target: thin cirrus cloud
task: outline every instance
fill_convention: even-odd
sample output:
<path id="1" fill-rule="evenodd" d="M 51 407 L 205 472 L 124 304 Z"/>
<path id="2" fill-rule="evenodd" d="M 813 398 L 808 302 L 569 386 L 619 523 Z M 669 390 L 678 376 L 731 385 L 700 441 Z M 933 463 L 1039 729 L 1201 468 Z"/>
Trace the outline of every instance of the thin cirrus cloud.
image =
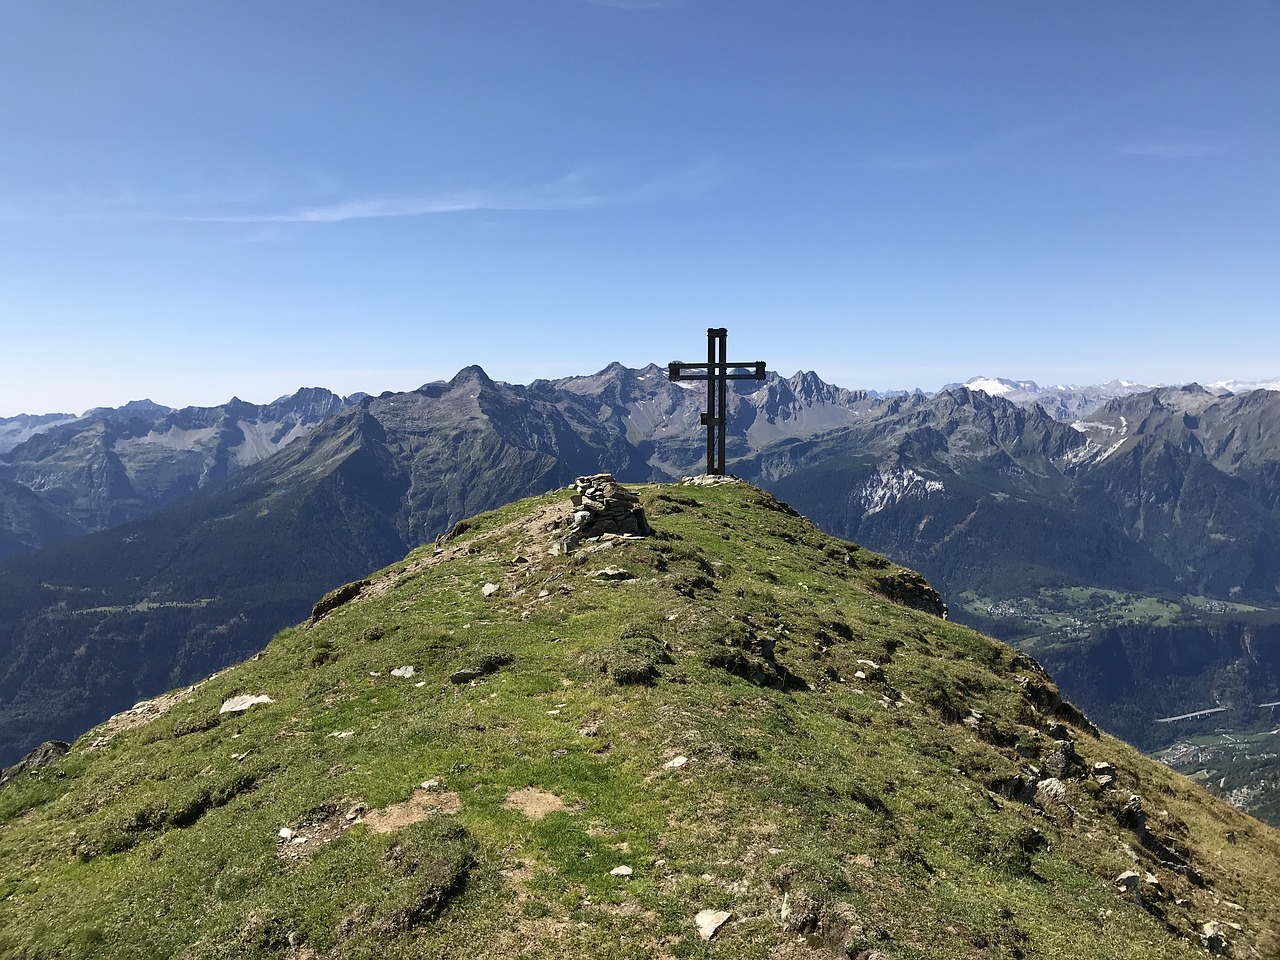
<path id="1" fill-rule="evenodd" d="M 873 157 L 862 162 L 860 166 L 866 169 L 904 171 L 926 171 L 985 162 L 1004 155 L 1019 145 L 1046 140 L 1076 131 L 1127 102 L 1129 98 L 1117 97 L 1084 107 L 1067 115 L 1036 121 L 931 154 Z"/>
<path id="2" fill-rule="evenodd" d="M 693 199 L 716 188 L 724 179 L 718 164 L 710 161 L 621 188 L 603 188 L 592 183 L 600 177 L 585 167 L 545 184 L 521 188 L 499 187 L 405 196 L 353 198 L 330 203 L 248 213 L 207 213 L 172 216 L 168 219 L 185 222 L 256 224 L 331 224 L 357 220 L 418 217 L 475 212 L 527 212 L 586 209 L 617 205 Z"/>
<path id="3" fill-rule="evenodd" d="M 1223 144 L 1192 142 L 1143 141 L 1134 141 L 1123 145 L 1119 149 L 1120 154 L 1167 159 L 1195 159 L 1221 155 L 1227 152 Z"/>
<path id="4" fill-rule="evenodd" d="M 932 170 L 980 161 L 998 154 L 1003 150 L 1019 143 L 1034 140 L 1069 129 L 1078 121 L 1074 118 L 1065 120 L 1035 123 L 946 151 L 932 154 L 892 157 L 881 156 L 864 161 L 861 166 L 871 169 L 914 171 Z"/>
<path id="5" fill-rule="evenodd" d="M 407 194 L 356 195 L 324 202 L 270 204 L 271 188 L 258 184 L 247 190 L 219 189 L 184 191 L 151 197 L 133 188 L 114 188 L 98 194 L 56 194 L 16 201 L 0 196 L 0 222 L 169 222 L 277 225 L 302 224 L 334 224 L 359 220 L 423 217 L 466 213 L 563 211 L 670 202 L 693 202 L 727 183 L 727 170 L 718 160 L 707 160 L 626 183 L 607 165 L 584 165 L 559 178 L 536 184 L 492 186 Z M 333 180 L 309 192 L 332 193 Z M 267 239 L 280 239 L 274 232 Z"/>

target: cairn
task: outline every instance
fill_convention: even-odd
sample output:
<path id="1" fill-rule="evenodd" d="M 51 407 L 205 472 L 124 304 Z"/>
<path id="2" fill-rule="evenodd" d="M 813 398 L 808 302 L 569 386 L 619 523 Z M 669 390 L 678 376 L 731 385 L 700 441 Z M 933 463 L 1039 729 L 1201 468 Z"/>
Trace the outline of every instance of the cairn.
<path id="1" fill-rule="evenodd" d="M 562 541 L 564 551 L 572 550 L 584 540 L 610 535 L 642 537 L 653 534 L 638 497 L 620 485 L 611 474 L 603 473 L 577 478 L 573 485 L 576 492 L 572 499 L 574 509 L 570 531 Z"/>

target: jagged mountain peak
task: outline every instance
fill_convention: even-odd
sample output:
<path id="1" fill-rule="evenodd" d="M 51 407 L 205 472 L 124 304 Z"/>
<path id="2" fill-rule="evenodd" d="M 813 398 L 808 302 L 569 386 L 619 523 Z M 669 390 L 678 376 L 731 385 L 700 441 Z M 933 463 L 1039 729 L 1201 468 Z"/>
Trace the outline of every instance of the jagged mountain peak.
<path id="1" fill-rule="evenodd" d="M 476 385 L 484 387 L 492 387 L 498 384 L 492 379 L 480 365 L 474 364 L 462 368 L 449 382 L 449 388 L 454 389 L 470 385 Z"/>
<path id="2" fill-rule="evenodd" d="M 92 419 L 124 419 L 134 417 L 158 418 L 173 412 L 174 408 L 159 404 L 149 399 L 143 399 L 130 401 L 119 407 L 96 407 L 84 412 L 80 418 L 85 420 Z"/>

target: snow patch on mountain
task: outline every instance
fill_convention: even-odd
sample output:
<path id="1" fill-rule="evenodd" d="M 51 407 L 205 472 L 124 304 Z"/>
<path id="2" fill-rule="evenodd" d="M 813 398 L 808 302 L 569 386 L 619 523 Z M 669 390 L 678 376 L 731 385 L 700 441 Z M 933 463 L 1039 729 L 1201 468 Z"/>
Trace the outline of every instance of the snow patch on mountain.
<path id="1" fill-rule="evenodd" d="M 879 469 L 854 495 L 863 507 L 864 518 L 909 499 L 924 499 L 945 489 L 941 481 L 928 479 L 910 468 L 881 465 Z"/>
<path id="2" fill-rule="evenodd" d="M 1004 378 L 974 377 L 965 383 L 947 385 L 944 390 L 963 388 L 982 392 L 994 397 L 1001 397 L 1023 407 L 1039 404 L 1049 415 L 1062 422 L 1071 422 L 1092 413 L 1110 400 L 1148 391 L 1154 387 L 1124 380 L 1113 380 L 1104 384 L 1082 386 L 1074 385 L 1057 385 L 1043 388 L 1033 381 L 1017 381 Z"/>
<path id="3" fill-rule="evenodd" d="M 1016 382 L 999 378 L 974 377 L 962 384 L 969 389 L 986 393 L 991 396 L 1001 396 L 1019 391 L 1034 393 L 1040 392 L 1038 385 L 1030 381 Z"/>

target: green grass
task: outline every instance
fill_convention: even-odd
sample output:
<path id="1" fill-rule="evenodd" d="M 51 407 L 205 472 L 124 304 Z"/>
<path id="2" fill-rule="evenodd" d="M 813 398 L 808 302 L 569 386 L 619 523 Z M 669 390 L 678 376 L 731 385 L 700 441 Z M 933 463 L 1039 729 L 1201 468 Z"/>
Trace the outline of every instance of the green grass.
<path id="1" fill-rule="evenodd" d="M 904 573 L 888 560 L 822 534 L 752 487 L 642 487 L 655 537 L 552 557 L 550 520 L 567 498 L 563 492 L 482 515 L 438 554 L 427 546 L 372 578 L 374 587 L 316 623 L 283 630 L 261 655 L 207 680 L 167 715 L 89 751 L 101 731 L 88 733 L 65 759 L 0 791 L 0 957 L 131 957 L 770 957 L 791 949 L 852 957 L 874 948 L 892 957 L 1185 957 L 1197 925 L 1219 916 L 1215 897 L 1246 905 L 1237 942 L 1274 954 L 1280 902 L 1280 839 L 1119 742 L 1070 730 L 1083 761 L 1106 759 L 1120 770 L 1120 789 L 1106 792 L 1081 776 L 1067 779 L 1072 824 L 998 793 L 1065 729 L 1027 690 L 1054 693 L 1030 661 L 1002 643 L 887 600 L 884 581 Z M 1213 888 L 1201 889 L 1161 866 L 1115 815 L 1130 790 L 1142 793 L 1153 822 L 1186 823 L 1178 841 Z M 345 820 L 359 804 L 374 812 L 423 796 L 454 800 L 442 811 L 386 834 Z M 1161 905 L 1162 919 L 1117 895 L 1110 881 L 1136 861 L 1189 906 Z M 280 828 L 306 833 L 316 821 L 339 824 L 335 839 L 299 860 L 280 856 Z M 537 820 L 509 807 L 509 797 L 530 787 L 557 797 L 564 807 Z M 709 945 L 699 938 L 692 917 L 703 908 L 732 910 L 735 917 Z M 265 692 L 276 702 L 213 721 L 224 698 Z M 472 683 L 450 683 L 451 672 L 484 664 L 498 667 Z M 632 570 L 635 580 L 608 583 L 590 575 L 606 565 Z M 884 678 L 857 679 L 861 659 L 881 664 Z M 409 680 L 389 675 L 403 664 L 416 667 Z M 634 869 L 629 880 L 609 875 L 620 864 Z"/>

